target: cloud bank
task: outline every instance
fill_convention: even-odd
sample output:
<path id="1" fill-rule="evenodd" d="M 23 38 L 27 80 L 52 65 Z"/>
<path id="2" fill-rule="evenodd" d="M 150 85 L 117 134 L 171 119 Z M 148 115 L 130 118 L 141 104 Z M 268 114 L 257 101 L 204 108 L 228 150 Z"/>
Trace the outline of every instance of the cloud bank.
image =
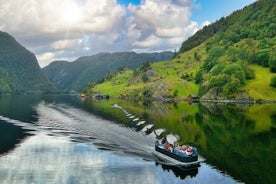
<path id="1" fill-rule="evenodd" d="M 12 1 L 0 0 L 0 30 L 10 33 L 13 36 L 23 45 L 36 54 L 41 67 L 45 66 L 54 60 L 73 60 L 79 56 L 90 55 L 101 52 L 135 51 L 138 52 L 148 52 L 178 49 L 184 40 L 196 32 L 200 28 L 197 23 L 190 20 L 193 0 L 144 0 L 138 5 L 129 4 L 129 6 L 118 4 L 116 0 L 58 0 L 14 0 Z"/>

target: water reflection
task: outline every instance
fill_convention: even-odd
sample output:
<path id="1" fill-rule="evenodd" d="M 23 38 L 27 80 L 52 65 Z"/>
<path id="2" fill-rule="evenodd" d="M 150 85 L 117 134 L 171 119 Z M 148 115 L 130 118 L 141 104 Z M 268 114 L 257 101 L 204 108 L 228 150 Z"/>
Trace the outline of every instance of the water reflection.
<path id="1" fill-rule="evenodd" d="M 209 162 L 215 165 L 224 171 L 231 171 L 231 174 L 238 178 L 241 178 L 245 181 L 251 183 L 261 182 L 270 183 L 276 178 L 273 173 L 275 169 L 275 158 L 273 152 L 275 152 L 275 122 L 270 118 L 270 114 L 276 113 L 276 106 L 272 104 L 262 105 L 256 105 L 245 108 L 244 107 L 226 106 L 218 104 L 212 107 L 215 107 L 216 111 L 209 111 L 214 109 L 207 106 L 202 107 L 200 115 L 199 114 L 202 124 L 202 129 L 208 138 L 208 142 L 206 144 L 205 154 Z M 243 111 L 239 110 L 243 107 Z M 208 119 L 206 117 L 208 113 Z"/>
<path id="2" fill-rule="evenodd" d="M 236 106 L 221 104 L 199 104 L 191 106 L 187 103 L 166 104 L 154 102 L 150 104 L 136 103 L 128 101 L 112 100 L 95 102 L 90 100 L 81 101 L 77 98 L 70 96 L 46 96 L 23 99 L 19 97 L 7 100 L 0 98 L 0 114 L 2 118 L 0 124 L 1 137 L 7 129 L 16 135 L 7 138 L 10 140 L 21 140 L 11 143 L 12 147 L 5 149 L 6 154 L 0 157 L 0 183 L 13 183 L 17 181 L 27 181 L 36 183 L 87 183 L 92 180 L 101 183 L 165 183 L 181 183 L 183 179 L 187 183 L 235 183 L 239 181 L 247 183 L 272 183 L 276 179 L 274 175 L 275 167 L 275 132 L 276 108 L 275 104 L 244 106 Z M 197 147 L 199 152 L 207 160 L 200 167 L 186 171 L 161 165 L 156 166 L 152 156 L 147 150 L 153 149 L 155 139 L 159 139 L 170 134 L 178 134 L 180 139 L 180 144 L 190 144 Z M 31 129 L 36 134 L 32 136 L 20 136 Z M 10 123 L 23 127 L 20 130 Z M 20 105 L 16 108 L 18 99 Z M 114 109 L 114 104 L 119 105 Z M 25 102 L 25 109 L 22 107 Z"/>
<path id="3" fill-rule="evenodd" d="M 226 178 L 216 171 L 204 165 L 199 170 L 195 169 L 187 170 L 179 170 L 178 168 L 165 166 L 156 167 L 153 162 L 144 161 L 136 157 L 123 157 L 112 152 L 108 152 L 99 150 L 90 142 L 80 140 L 76 142 L 72 142 L 69 137 L 57 134 L 49 136 L 47 131 L 37 131 L 34 135 L 28 138 L 18 147 L 8 155 L 0 158 L 0 179 L 1 183 L 20 183 L 24 184 L 33 183 L 83 183 L 141 183 L 181 183 L 184 178 L 186 183 L 200 183 L 204 181 L 219 183 L 236 183 L 230 178 Z"/>
<path id="4" fill-rule="evenodd" d="M 2 96 L 4 97 L 0 97 L 0 115 L 7 117 L 25 122 L 33 122 L 37 121 L 36 116 L 36 112 L 33 107 L 40 103 L 41 97 L 39 96 Z"/>
<path id="5" fill-rule="evenodd" d="M 38 121 L 34 123 L 28 123 L 1 116 L 1 119 L 9 123 L 20 126 L 24 129 L 30 129 L 35 130 L 35 134 L 24 141 L 17 147 L 4 157 L 0 158 L 1 170 L 0 179 L 1 183 L 11 183 L 15 182 L 26 183 L 38 182 L 55 183 L 86 183 L 90 181 L 98 183 L 166 183 L 170 181 L 178 183 L 181 178 L 185 178 L 191 173 L 182 173 L 180 178 L 164 175 L 163 170 L 156 170 L 153 158 L 151 154 L 153 142 L 143 134 L 140 134 L 127 128 L 99 118 L 79 109 L 63 104 L 56 104 L 43 102 L 36 106 L 36 112 Z M 85 177 L 88 175 L 87 171 L 97 173 L 97 178 L 90 174 L 89 178 Z M 178 177 L 177 171 L 174 167 L 169 169 Z M 101 157 L 91 158 L 95 151 Z"/>
<path id="6" fill-rule="evenodd" d="M 162 137 L 171 133 L 179 135 L 181 139 L 179 143 L 186 143 L 197 146 L 200 154 L 205 157 L 207 163 L 215 166 L 222 172 L 230 173 L 238 180 L 248 183 L 272 183 L 276 179 L 274 175 L 276 161 L 274 156 L 276 141 L 275 129 L 276 105 L 274 104 L 235 105 L 231 104 L 214 104 L 210 103 L 204 104 L 199 104 L 191 106 L 187 103 L 166 104 L 155 102 L 145 106 L 141 103 L 126 102 L 122 101 L 116 103 L 123 107 L 128 114 L 118 112 L 114 113 L 107 109 L 107 103 L 115 103 L 109 100 L 109 102 L 102 102 L 94 103 L 89 101 L 83 103 L 89 108 L 94 109 L 104 116 L 112 116 L 113 119 L 117 119 L 126 126 L 135 127 L 137 131 L 144 131 L 149 135 L 153 135 L 158 138 L 159 137 L 154 134 L 155 130 L 166 129 L 162 133 Z M 134 125 L 128 117 L 132 114 L 144 123 L 139 122 Z"/>
<path id="7" fill-rule="evenodd" d="M 162 169 L 165 171 L 170 171 L 168 172 L 172 171 L 176 177 L 178 177 L 182 180 L 183 180 L 187 177 L 193 178 L 194 176 L 195 178 L 198 173 L 198 169 L 197 167 L 193 168 L 183 169 L 178 167 L 165 165 L 161 165 Z M 157 166 L 160 164 L 156 164 Z"/>
<path id="8" fill-rule="evenodd" d="M 39 133 L 29 138 L 19 147 L 12 153 L 3 158 L 0 158 L 0 162 L 1 166 L 0 171 L 0 179 L 1 183 L 12 183 L 16 181 L 22 183 L 74 183 L 116 183 L 113 181 L 125 183 L 141 183 L 141 179 L 143 176 L 143 183 L 156 183 L 155 179 L 152 175 L 151 171 L 146 168 L 151 167 L 150 163 L 145 162 L 137 159 L 129 158 L 122 159 L 118 156 L 99 151 L 92 146 L 83 143 L 73 144 L 65 137 L 50 137 L 42 133 Z M 116 176 L 119 171 L 120 175 Z"/>
<path id="9" fill-rule="evenodd" d="M 19 127 L 6 122 L 0 120 L 0 155 L 3 154 L 7 154 L 7 152 L 13 149 L 28 136 L 31 135 L 29 131 L 23 130 L 23 129 Z"/>

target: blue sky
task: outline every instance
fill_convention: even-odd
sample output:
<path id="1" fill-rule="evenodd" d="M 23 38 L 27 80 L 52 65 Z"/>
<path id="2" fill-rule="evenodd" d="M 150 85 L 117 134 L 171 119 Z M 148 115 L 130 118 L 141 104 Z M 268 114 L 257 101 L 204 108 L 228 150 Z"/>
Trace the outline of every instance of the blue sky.
<path id="1" fill-rule="evenodd" d="M 41 67 L 43 67 L 55 60 L 61 60 L 74 61 L 77 57 L 91 55 L 102 52 L 123 52 L 127 51 L 142 52 L 152 52 L 171 51 L 178 50 L 183 42 L 204 26 L 230 14 L 230 13 L 254 2 L 256 0 L 57 0 L 37 0 L 33 1 L 25 0 L 0 0 L 0 30 L 10 34 L 25 47 L 35 54 Z"/>
<path id="2" fill-rule="evenodd" d="M 200 24 L 204 22 L 205 21 L 213 22 L 222 17 L 225 16 L 229 15 L 231 13 L 236 10 L 241 9 L 247 5 L 251 4 L 256 0 L 194 0 L 194 4 L 192 10 L 192 14 L 191 18 L 192 20 L 197 22 Z M 141 0 L 117 0 L 118 3 L 128 6 L 126 5 L 130 4 L 139 5 L 141 2 Z"/>
<path id="3" fill-rule="evenodd" d="M 137 5 L 141 4 L 140 3 L 140 0 L 117 0 L 118 3 L 126 5 L 126 6 L 130 3 Z"/>
<path id="4" fill-rule="evenodd" d="M 213 22 L 222 17 L 225 16 L 229 15 L 231 13 L 236 10 L 241 9 L 247 5 L 251 4 L 256 0 L 196 0 L 196 3 L 198 7 L 193 8 L 192 12 L 192 16 L 191 19 L 199 23 L 201 23 L 207 20 L 211 22 Z"/>

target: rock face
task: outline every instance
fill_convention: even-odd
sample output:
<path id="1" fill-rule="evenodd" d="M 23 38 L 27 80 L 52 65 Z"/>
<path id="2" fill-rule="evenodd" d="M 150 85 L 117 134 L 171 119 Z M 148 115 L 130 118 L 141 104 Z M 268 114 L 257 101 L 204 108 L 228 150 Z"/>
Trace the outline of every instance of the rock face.
<path id="1" fill-rule="evenodd" d="M 73 62 L 59 61 L 52 62 L 50 65 L 46 66 L 43 70 L 51 82 L 56 85 L 59 89 L 63 89 L 69 90 L 80 91 L 90 83 L 102 81 L 107 74 L 112 73 L 122 67 L 126 67 L 133 70 L 137 69 L 141 65 L 148 62 L 155 62 L 160 61 L 169 60 L 173 57 L 174 53 L 166 51 L 168 52 L 154 53 L 142 53 L 128 52 L 106 53 L 102 53 L 90 56 L 82 57 Z"/>
<path id="2" fill-rule="evenodd" d="M 49 81 L 41 69 L 34 54 L 29 51 L 21 45 L 11 36 L 7 33 L 0 31 L 0 94 L 15 93 L 31 93 L 40 91 L 41 92 L 47 92 L 55 90 L 55 88 Z"/>

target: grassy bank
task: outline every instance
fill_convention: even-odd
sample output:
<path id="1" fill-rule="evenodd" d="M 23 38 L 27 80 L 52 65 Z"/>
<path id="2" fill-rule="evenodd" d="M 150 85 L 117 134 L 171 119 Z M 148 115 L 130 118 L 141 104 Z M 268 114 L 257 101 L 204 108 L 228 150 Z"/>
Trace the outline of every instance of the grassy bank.
<path id="1" fill-rule="evenodd" d="M 274 73 L 270 73 L 269 68 L 265 68 L 261 66 L 257 65 L 253 65 L 251 66 L 255 73 L 255 79 L 253 80 L 248 80 L 246 83 L 245 88 L 248 92 L 249 96 L 255 99 L 256 100 L 262 99 L 269 100 L 275 100 L 276 98 L 276 88 L 271 87 L 270 85 L 270 81 L 273 76 L 276 76 L 276 74 Z"/>

